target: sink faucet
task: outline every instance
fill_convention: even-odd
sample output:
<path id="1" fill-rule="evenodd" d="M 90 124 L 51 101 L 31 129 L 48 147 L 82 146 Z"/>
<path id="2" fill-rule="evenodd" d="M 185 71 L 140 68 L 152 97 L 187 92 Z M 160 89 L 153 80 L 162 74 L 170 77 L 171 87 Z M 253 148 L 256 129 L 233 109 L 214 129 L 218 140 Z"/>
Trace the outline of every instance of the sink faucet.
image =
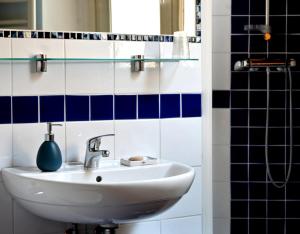
<path id="1" fill-rule="evenodd" d="M 114 136 L 114 134 L 109 134 L 105 135 L 102 135 L 95 137 L 92 138 L 87 141 L 86 153 L 85 158 L 84 167 L 85 169 L 89 169 L 98 168 L 99 164 L 99 161 L 101 157 L 109 157 L 110 152 L 107 150 L 100 150 L 101 140 L 102 137 Z"/>

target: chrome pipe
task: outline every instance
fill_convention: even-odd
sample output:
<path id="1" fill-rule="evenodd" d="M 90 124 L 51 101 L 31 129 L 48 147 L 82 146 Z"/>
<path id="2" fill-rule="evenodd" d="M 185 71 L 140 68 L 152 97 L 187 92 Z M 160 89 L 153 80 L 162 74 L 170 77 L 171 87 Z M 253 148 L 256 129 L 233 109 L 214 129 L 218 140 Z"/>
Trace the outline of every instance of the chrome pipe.
<path id="1" fill-rule="evenodd" d="M 234 66 L 234 70 L 237 71 L 242 71 L 246 69 L 257 68 L 282 68 L 295 67 L 296 65 L 296 60 L 294 59 L 285 60 L 269 59 L 248 59 L 241 61 L 237 61 Z"/>
<path id="2" fill-rule="evenodd" d="M 265 16 L 265 23 L 268 28 L 270 25 L 270 0 L 266 0 Z"/>

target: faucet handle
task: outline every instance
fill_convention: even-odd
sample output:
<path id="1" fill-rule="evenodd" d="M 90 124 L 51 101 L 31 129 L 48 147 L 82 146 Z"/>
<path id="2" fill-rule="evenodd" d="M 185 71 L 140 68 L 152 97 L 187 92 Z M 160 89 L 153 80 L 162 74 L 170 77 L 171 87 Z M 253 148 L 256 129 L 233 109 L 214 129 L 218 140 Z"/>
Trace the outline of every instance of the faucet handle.
<path id="1" fill-rule="evenodd" d="M 90 152 L 96 152 L 100 150 L 101 140 L 102 137 L 114 136 L 116 134 L 104 134 L 106 135 L 102 135 L 91 138 L 87 141 L 87 147 Z"/>

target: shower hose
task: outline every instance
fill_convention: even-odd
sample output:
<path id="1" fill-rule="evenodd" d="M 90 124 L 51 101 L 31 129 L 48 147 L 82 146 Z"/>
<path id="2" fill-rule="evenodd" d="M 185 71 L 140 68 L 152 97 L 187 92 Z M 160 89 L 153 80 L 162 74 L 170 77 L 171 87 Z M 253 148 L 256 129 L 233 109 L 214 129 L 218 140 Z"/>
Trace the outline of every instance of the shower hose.
<path id="1" fill-rule="evenodd" d="M 288 170 L 283 181 L 275 181 L 270 169 L 269 156 L 269 149 L 268 145 L 269 139 L 269 123 L 270 101 L 270 69 L 271 68 L 267 67 L 267 100 L 266 121 L 265 142 L 265 155 L 266 167 L 267 175 L 270 180 L 271 183 L 277 188 L 285 188 L 290 179 L 292 168 L 292 163 L 293 151 L 292 153 L 293 147 L 292 149 L 293 143 L 293 117 L 292 112 L 293 108 L 292 95 L 292 76 L 290 67 L 287 67 L 285 71 L 287 70 L 288 77 L 289 83 L 289 137 L 289 159 Z"/>

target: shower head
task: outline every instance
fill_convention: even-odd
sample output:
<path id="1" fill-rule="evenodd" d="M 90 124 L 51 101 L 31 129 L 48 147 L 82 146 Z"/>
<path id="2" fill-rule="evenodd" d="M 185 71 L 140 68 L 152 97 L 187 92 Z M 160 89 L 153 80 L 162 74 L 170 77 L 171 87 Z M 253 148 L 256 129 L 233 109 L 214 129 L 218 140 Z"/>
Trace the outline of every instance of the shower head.
<path id="1" fill-rule="evenodd" d="M 245 31 L 257 31 L 265 34 L 266 33 L 270 33 L 271 31 L 271 27 L 270 25 L 266 25 L 260 24 L 262 25 L 245 25 L 244 28 Z"/>
<path id="2" fill-rule="evenodd" d="M 245 59 L 247 60 L 237 61 L 234 65 L 234 69 L 235 71 L 239 71 L 250 70 L 250 71 L 257 70 L 260 68 L 275 68 L 279 69 L 289 67 L 295 67 L 296 65 L 296 60 L 294 59 L 285 60 L 273 59 Z"/>

